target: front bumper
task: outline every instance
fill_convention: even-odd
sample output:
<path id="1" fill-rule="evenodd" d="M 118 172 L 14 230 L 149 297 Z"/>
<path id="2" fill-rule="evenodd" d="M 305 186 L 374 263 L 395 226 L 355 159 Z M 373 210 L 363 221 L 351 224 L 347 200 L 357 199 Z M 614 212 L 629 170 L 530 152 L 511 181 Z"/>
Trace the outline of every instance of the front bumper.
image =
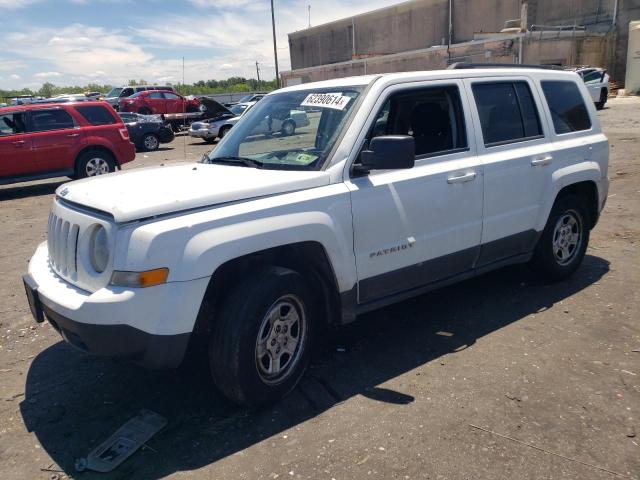
<path id="1" fill-rule="evenodd" d="M 27 290 L 32 289 L 32 293 L 46 318 L 69 344 L 89 354 L 122 358 L 133 361 L 149 368 L 175 368 L 180 364 L 186 352 L 190 338 L 208 282 L 208 278 L 184 282 L 169 283 L 144 289 L 129 289 L 108 286 L 92 293 L 79 289 L 62 279 L 49 267 L 46 243 L 39 246 L 29 264 L 28 274 L 24 276 Z M 32 313 L 38 319 L 37 311 Z"/>
<path id="2" fill-rule="evenodd" d="M 197 129 L 199 130 L 190 129 L 188 134 L 192 137 L 210 139 L 215 139 L 217 136 L 217 132 L 213 132 L 207 129 Z"/>

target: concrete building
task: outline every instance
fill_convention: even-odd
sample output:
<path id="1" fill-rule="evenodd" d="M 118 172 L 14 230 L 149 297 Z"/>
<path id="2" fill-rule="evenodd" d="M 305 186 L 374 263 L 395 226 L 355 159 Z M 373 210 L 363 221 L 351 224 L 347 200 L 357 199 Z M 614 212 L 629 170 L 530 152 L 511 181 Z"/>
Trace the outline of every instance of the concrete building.
<path id="1" fill-rule="evenodd" d="M 292 70 L 282 75 L 285 84 L 297 83 L 349 75 L 442 68 L 456 61 L 515 63 L 550 63 L 562 65 L 588 64 L 607 67 L 614 79 L 624 83 L 626 62 L 629 20 L 640 19 L 640 0 L 413 0 L 407 2 L 289 34 L 289 42 Z"/>

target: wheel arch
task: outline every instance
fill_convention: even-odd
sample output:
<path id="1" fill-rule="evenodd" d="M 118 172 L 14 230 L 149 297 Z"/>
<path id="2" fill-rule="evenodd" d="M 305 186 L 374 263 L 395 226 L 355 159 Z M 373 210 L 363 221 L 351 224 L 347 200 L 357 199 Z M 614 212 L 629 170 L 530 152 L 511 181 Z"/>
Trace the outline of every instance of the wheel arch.
<path id="1" fill-rule="evenodd" d="M 537 230 L 542 232 L 550 214 L 552 208 L 558 199 L 571 194 L 580 196 L 586 199 L 586 205 L 589 215 L 589 229 L 591 229 L 596 225 L 599 215 L 599 194 L 597 181 L 593 178 L 581 176 L 573 177 L 573 181 L 565 181 L 557 185 L 555 194 L 549 198 L 553 199 L 547 202 L 538 223 Z"/>
<path id="2" fill-rule="evenodd" d="M 111 149 L 103 145 L 97 144 L 93 144 L 87 146 L 80 150 L 76 156 L 74 163 L 74 169 L 77 169 L 79 159 L 85 154 L 91 152 L 100 152 L 107 153 L 113 160 L 117 168 L 121 167 L 117 157 Z"/>
<path id="3" fill-rule="evenodd" d="M 295 243 L 273 247 L 251 253 L 229 260 L 218 267 L 212 274 L 199 311 L 193 331 L 197 335 L 208 334 L 212 329 L 214 320 L 222 302 L 232 287 L 244 276 L 251 272 L 268 265 L 278 266 L 295 270 L 309 280 L 311 289 L 317 292 L 318 305 L 321 310 L 321 318 L 325 319 L 322 328 L 330 328 L 341 324 L 341 299 L 336 275 L 326 250 L 320 242 L 314 241 L 304 241 Z"/>

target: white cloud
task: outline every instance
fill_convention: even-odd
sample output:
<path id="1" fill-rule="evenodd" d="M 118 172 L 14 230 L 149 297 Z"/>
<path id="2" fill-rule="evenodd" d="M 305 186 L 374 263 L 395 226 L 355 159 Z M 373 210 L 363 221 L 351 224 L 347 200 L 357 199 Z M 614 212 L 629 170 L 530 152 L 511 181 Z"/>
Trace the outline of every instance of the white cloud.
<path id="1" fill-rule="evenodd" d="M 22 8 L 38 2 L 42 0 L 0 0 L 0 9 L 15 9 Z"/>
<path id="2" fill-rule="evenodd" d="M 52 71 L 48 71 L 50 72 L 40 72 L 33 75 L 36 78 L 43 78 L 41 79 L 50 78 L 61 77 L 63 73 Z"/>
<path id="3" fill-rule="evenodd" d="M 9 77 L 10 79 L 15 80 L 20 80 L 21 78 L 21 76 L 17 74 L 11 74 Z"/>

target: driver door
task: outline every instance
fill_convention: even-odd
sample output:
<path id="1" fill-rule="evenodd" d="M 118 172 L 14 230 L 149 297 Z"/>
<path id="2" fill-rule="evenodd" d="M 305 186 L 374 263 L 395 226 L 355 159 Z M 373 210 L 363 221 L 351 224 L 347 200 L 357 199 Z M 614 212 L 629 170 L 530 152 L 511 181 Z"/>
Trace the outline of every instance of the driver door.
<path id="1" fill-rule="evenodd" d="M 405 292 L 470 271 L 478 257 L 482 232 L 483 190 L 482 167 L 478 160 L 471 120 L 464 86 L 461 81 L 449 80 L 391 87 L 380 99 L 376 113 L 370 120 L 369 138 L 380 135 L 412 135 L 416 143 L 415 167 L 409 169 L 372 171 L 367 175 L 358 176 L 352 173 L 347 185 L 351 192 L 354 235 L 354 248 L 358 278 L 358 302 L 362 304 Z"/>

